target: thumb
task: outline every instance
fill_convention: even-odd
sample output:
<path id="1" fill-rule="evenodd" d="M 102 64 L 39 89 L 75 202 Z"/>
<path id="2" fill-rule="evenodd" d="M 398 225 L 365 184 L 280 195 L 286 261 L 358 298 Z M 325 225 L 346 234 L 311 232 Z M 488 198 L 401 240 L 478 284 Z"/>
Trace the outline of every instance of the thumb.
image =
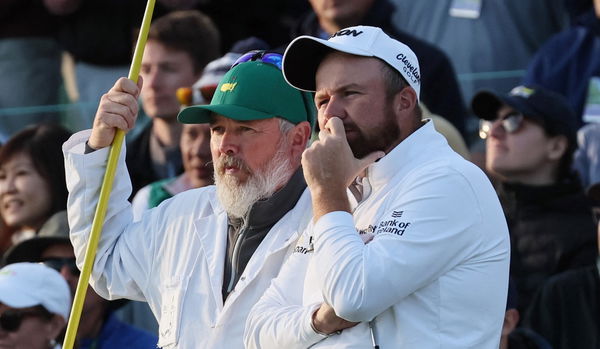
<path id="1" fill-rule="evenodd" d="M 360 167 L 360 171 L 364 170 L 367 167 L 373 163 L 377 160 L 385 156 L 385 153 L 382 151 L 375 151 L 358 160 L 358 163 Z"/>

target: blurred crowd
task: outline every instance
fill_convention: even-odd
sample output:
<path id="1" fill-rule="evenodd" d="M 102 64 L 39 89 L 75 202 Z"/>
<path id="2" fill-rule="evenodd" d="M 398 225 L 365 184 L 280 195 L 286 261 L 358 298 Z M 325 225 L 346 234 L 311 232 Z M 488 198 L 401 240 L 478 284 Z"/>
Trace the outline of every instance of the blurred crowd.
<path id="1" fill-rule="evenodd" d="M 600 0 L 402 0 L 306 1 L 158 0 L 141 67 L 140 115 L 136 128 L 127 135 L 126 161 L 133 188 L 131 198 L 135 220 L 163 201 L 186 190 L 214 184 L 208 124 L 180 124 L 176 117 L 183 106 L 209 103 L 222 76 L 241 55 L 252 50 L 268 50 L 281 53 L 292 39 L 302 34 L 325 38 L 345 27 L 361 24 L 377 26 L 415 51 L 421 64 L 423 118 L 431 118 L 454 150 L 483 169 L 494 184 L 503 207 L 511 238 L 511 279 L 501 348 L 600 348 L 600 280 L 598 252 L 600 196 Z M 0 272 L 0 342 L 11 340 L 25 348 L 54 348 L 62 341 L 72 299 L 79 278 L 66 215 L 67 191 L 61 146 L 73 132 L 91 128 L 99 101 L 118 78 L 128 74 L 133 49 L 146 2 L 141 0 L 3 0 L 0 4 L 0 248 L 3 268 Z M 79 348 L 155 348 L 159 329 L 149 307 L 142 302 L 105 300 L 89 289 L 75 347 Z"/>

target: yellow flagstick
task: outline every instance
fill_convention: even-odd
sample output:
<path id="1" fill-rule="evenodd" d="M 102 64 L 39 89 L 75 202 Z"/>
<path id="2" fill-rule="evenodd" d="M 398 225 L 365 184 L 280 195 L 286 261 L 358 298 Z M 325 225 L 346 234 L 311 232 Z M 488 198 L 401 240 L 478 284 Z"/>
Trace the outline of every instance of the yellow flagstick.
<path id="1" fill-rule="evenodd" d="M 63 349 L 72 349 L 74 344 L 83 306 L 100 236 L 102 230 L 108 202 L 114 179 L 117 165 L 117 161 L 121 150 L 125 133 L 121 130 L 117 130 L 109 153 L 107 166 L 101 188 L 98 203 L 92 224 L 90 236 L 87 247 L 83 267 L 78 283 L 63 344 Z M 148 0 L 129 73 L 128 78 L 137 83 L 144 49 L 147 38 L 155 3 L 155 0 Z"/>

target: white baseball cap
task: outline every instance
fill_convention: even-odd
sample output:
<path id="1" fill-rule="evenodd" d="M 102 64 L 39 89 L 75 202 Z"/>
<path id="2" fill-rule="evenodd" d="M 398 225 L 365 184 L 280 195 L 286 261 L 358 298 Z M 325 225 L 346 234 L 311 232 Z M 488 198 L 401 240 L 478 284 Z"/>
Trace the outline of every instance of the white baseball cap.
<path id="1" fill-rule="evenodd" d="M 291 85 L 301 90 L 314 92 L 316 90 L 315 83 L 316 70 L 326 54 L 334 50 L 354 55 L 369 57 L 376 57 L 384 61 L 398 71 L 419 96 L 421 76 L 418 60 L 414 52 L 406 45 L 390 37 L 378 27 L 366 26 L 355 26 L 342 29 L 334 34 L 327 40 L 305 35 L 294 39 L 287 47 L 283 57 L 282 68 L 285 79 Z"/>
<path id="2" fill-rule="evenodd" d="M 67 322 L 71 304 L 71 293 L 68 285 L 60 273 L 44 265 L 37 263 L 16 263 L 10 264 L 0 269 L 0 302 L 10 307 L 17 308 L 23 308 L 41 305 L 51 313 L 57 314 L 63 317 Z"/>

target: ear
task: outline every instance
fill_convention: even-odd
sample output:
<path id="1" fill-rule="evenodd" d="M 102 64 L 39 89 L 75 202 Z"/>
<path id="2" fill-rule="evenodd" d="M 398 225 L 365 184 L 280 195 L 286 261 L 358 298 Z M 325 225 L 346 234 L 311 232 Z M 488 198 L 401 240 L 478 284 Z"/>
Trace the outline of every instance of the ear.
<path id="1" fill-rule="evenodd" d="M 519 321 L 520 317 L 518 310 L 513 308 L 514 309 L 510 309 L 506 310 L 503 326 L 501 334 L 503 335 L 501 336 L 508 336 L 516 327 Z"/>
<path id="2" fill-rule="evenodd" d="M 568 142 L 567 138 L 563 135 L 554 136 L 549 138 L 548 151 L 548 159 L 558 161 L 564 155 L 567 150 L 568 146 Z"/>
<path id="3" fill-rule="evenodd" d="M 291 150 L 292 154 L 292 159 L 296 159 L 300 160 L 302 152 L 306 149 L 309 140 L 311 136 L 311 127 L 309 122 L 303 121 L 296 125 L 288 132 L 287 136 L 287 140 Z"/>
<path id="4" fill-rule="evenodd" d="M 395 112 L 400 114 L 400 115 L 408 113 L 412 114 L 413 110 L 418 107 L 418 99 L 416 93 L 413 88 L 409 87 L 405 87 L 394 96 L 393 103 L 393 107 Z"/>

